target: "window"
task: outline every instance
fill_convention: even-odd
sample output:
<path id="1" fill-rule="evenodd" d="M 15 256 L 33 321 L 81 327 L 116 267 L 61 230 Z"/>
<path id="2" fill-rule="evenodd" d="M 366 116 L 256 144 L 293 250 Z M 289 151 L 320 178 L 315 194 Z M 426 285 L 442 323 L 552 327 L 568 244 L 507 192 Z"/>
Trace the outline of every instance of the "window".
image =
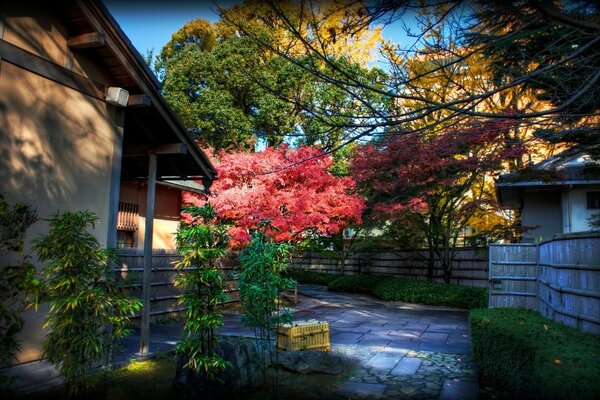
<path id="1" fill-rule="evenodd" d="M 600 209 L 600 191 L 596 191 L 592 192 L 587 192 L 587 208 L 590 209 Z"/>
<path id="2" fill-rule="evenodd" d="M 117 248 L 133 248 L 134 246 L 134 231 L 126 230 L 117 230 Z"/>

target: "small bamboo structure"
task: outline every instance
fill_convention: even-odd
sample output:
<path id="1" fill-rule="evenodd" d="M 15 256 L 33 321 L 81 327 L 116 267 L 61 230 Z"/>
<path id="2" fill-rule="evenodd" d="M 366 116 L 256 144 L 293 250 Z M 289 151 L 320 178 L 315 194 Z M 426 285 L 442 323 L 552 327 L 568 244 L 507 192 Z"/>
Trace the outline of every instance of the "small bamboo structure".
<path id="1" fill-rule="evenodd" d="M 302 320 L 282 325 L 277 328 L 277 351 L 283 351 L 316 350 L 330 351 L 329 327 L 328 322 L 313 320 Z"/>

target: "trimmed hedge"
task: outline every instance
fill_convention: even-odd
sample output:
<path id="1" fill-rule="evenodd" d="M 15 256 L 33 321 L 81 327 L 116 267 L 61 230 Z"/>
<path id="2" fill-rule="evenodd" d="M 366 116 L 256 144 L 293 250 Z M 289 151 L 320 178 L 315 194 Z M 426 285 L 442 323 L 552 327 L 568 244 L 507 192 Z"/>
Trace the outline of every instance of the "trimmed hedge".
<path id="1" fill-rule="evenodd" d="M 293 269 L 289 268 L 291 269 L 286 270 L 286 275 L 291 278 L 295 279 L 298 283 L 305 284 L 309 284 L 328 285 L 332 281 L 342 276 L 343 275 L 337 274 L 331 274 L 321 273 L 313 271 L 309 271 L 298 269 Z"/>
<path id="2" fill-rule="evenodd" d="M 442 306 L 469 309 L 487 307 L 488 296 L 487 289 L 468 287 L 456 285 L 403 278 L 389 277 L 374 288 L 373 294 L 384 301 L 398 301 L 421 304 Z"/>
<path id="3" fill-rule="evenodd" d="M 330 282 L 328 286 L 328 290 L 340 292 L 355 293 L 372 294 L 376 287 L 388 277 L 379 275 L 345 275 L 347 276 L 342 276 Z"/>
<path id="4" fill-rule="evenodd" d="M 287 272 L 290 277 L 296 279 L 299 283 L 327 285 L 330 291 L 353 293 L 371 294 L 385 301 L 400 301 L 412 303 L 468 309 L 487 307 L 487 289 L 467 287 L 405 278 L 381 275 L 351 275 L 329 274 L 295 269 L 291 269 Z"/>
<path id="5" fill-rule="evenodd" d="M 483 377 L 493 382 L 497 385 L 513 392 L 515 396 L 524 397 L 559 399 L 600 399 L 600 336 L 587 334 L 545 318 L 536 312 L 522 309 L 507 309 L 497 308 L 472 310 L 470 316 L 473 355 Z"/>

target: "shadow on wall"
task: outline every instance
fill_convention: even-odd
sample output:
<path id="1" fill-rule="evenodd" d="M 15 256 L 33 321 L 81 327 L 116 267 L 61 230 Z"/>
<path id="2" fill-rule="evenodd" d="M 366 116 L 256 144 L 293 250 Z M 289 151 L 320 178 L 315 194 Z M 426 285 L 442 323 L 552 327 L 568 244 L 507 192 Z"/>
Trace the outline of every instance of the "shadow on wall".
<path id="1" fill-rule="evenodd" d="M 64 211 L 73 205 L 90 203 L 97 204 L 103 187 L 94 182 L 95 178 L 110 176 L 110 170 L 114 130 L 110 122 L 112 118 L 104 103 L 4 62 L 0 79 L 0 140 L 3 144 L 1 149 L 0 188 L 8 197 L 30 202 L 37 206 L 43 205 Z M 80 190 L 86 186 L 90 187 L 91 193 Z M 41 203 L 35 204 L 34 199 Z"/>

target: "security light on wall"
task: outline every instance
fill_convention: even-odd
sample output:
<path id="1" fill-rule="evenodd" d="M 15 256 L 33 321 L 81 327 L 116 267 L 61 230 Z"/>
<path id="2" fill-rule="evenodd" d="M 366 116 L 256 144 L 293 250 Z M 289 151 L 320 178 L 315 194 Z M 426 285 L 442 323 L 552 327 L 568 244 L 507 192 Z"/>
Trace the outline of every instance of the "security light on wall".
<path id="1" fill-rule="evenodd" d="M 127 106 L 128 101 L 129 97 L 129 93 L 127 90 L 117 87 L 108 87 L 106 96 L 105 101 L 116 106 L 123 107 Z"/>

